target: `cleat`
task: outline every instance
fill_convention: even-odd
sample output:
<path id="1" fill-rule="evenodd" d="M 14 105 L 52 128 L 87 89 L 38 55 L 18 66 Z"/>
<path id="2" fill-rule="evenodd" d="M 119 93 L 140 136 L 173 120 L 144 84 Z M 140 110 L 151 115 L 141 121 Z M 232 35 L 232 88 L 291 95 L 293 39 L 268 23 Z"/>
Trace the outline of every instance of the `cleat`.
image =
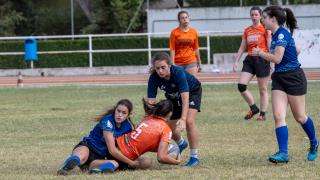
<path id="1" fill-rule="evenodd" d="M 265 121 L 266 120 L 265 116 L 263 116 L 259 115 L 256 119 L 258 121 Z"/>
<path id="2" fill-rule="evenodd" d="M 182 144 L 180 145 L 178 145 L 180 152 L 181 155 L 182 151 L 188 147 L 188 143 L 187 140 L 184 140 Z"/>
<path id="3" fill-rule="evenodd" d="M 318 149 L 319 143 L 318 141 L 316 145 L 311 145 L 307 155 L 307 159 L 310 161 L 313 161 L 317 159 L 318 155 Z"/>
<path id="4" fill-rule="evenodd" d="M 273 163 L 277 164 L 278 163 L 287 163 L 289 162 L 289 158 L 288 154 L 281 152 L 277 152 L 277 153 L 271 156 L 270 156 L 268 160 Z"/>
<path id="5" fill-rule="evenodd" d="M 69 171 L 75 168 L 79 163 L 78 159 L 76 158 L 70 158 L 68 159 L 67 159 L 63 165 L 57 172 L 58 175 L 67 175 Z"/>
<path id="6" fill-rule="evenodd" d="M 198 158 L 190 157 L 189 162 L 188 160 L 187 164 L 184 165 L 187 167 L 195 167 L 199 165 L 200 164 L 200 160 Z"/>
<path id="7" fill-rule="evenodd" d="M 248 120 L 252 118 L 255 114 L 259 113 L 259 109 L 255 109 L 253 110 L 249 110 L 244 118 L 246 120 Z"/>
<path id="8" fill-rule="evenodd" d="M 89 172 L 89 174 L 106 174 L 113 173 L 113 171 L 111 169 L 107 168 L 103 170 L 99 169 L 100 168 L 94 168 L 96 169 L 91 169 Z"/>

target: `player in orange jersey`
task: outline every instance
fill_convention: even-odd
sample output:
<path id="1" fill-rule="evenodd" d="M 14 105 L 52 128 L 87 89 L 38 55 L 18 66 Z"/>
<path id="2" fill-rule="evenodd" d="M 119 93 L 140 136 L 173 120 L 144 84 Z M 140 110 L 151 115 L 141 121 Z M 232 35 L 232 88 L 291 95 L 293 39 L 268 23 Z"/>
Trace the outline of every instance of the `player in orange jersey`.
<path id="1" fill-rule="evenodd" d="M 235 72 L 239 64 L 239 61 L 247 46 L 248 55 L 243 62 L 243 66 L 238 85 L 238 89 L 244 99 L 249 105 L 250 109 L 244 118 L 245 120 L 249 120 L 256 114 L 260 112 L 260 114 L 256 120 L 265 120 L 265 114 L 267 110 L 268 106 L 268 94 L 267 89 L 270 71 L 270 62 L 258 56 L 252 54 L 252 48 L 259 47 L 262 51 L 267 52 L 270 46 L 271 39 L 271 35 L 270 31 L 266 30 L 264 26 L 261 23 L 261 9 L 258 7 L 251 7 L 250 12 L 251 19 L 253 24 L 245 29 L 242 39 L 241 45 L 239 49 L 233 67 L 233 69 Z M 253 97 L 249 90 L 247 90 L 247 85 L 256 74 L 260 93 L 260 110 L 256 105 Z"/>
<path id="2" fill-rule="evenodd" d="M 185 70 L 194 75 L 196 75 L 201 69 L 201 61 L 199 49 L 198 35 L 197 31 L 189 26 L 189 16 L 188 12 L 184 11 L 180 11 L 178 14 L 179 27 L 173 29 L 170 35 L 170 51 L 171 59 L 173 60 L 175 65 L 182 66 Z"/>
<path id="3" fill-rule="evenodd" d="M 140 157 L 146 152 L 157 152 L 157 159 L 160 163 L 169 164 L 178 164 L 181 162 L 180 155 L 176 160 L 167 154 L 170 141 L 171 140 L 172 132 L 167 122 L 171 117 L 173 108 L 171 101 L 167 100 L 162 100 L 157 103 L 152 105 L 143 100 L 144 106 L 145 111 L 147 115 L 139 125 L 131 132 L 118 137 L 114 143 L 122 153 L 124 155 L 128 158 L 133 161 L 139 161 L 135 167 L 135 168 L 144 169 L 148 168 L 152 166 L 152 159 L 148 157 Z M 93 173 L 105 173 L 112 172 L 119 167 L 119 160 L 111 160 L 110 162 L 103 164 L 99 165 L 98 167 L 90 171 Z M 122 166 L 126 165 L 122 163 Z"/>

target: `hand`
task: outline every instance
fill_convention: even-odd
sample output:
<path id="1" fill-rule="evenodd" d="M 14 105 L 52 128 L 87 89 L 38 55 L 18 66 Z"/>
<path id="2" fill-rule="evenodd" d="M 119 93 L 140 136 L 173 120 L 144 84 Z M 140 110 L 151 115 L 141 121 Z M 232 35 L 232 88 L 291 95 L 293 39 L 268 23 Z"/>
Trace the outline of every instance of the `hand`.
<path id="1" fill-rule="evenodd" d="M 198 72 L 201 72 L 202 70 L 201 65 L 202 64 L 198 63 L 197 62 Z"/>
<path id="2" fill-rule="evenodd" d="M 235 62 L 233 66 L 233 72 L 236 72 L 237 68 L 238 68 L 239 62 Z"/>
<path id="3" fill-rule="evenodd" d="M 138 160 L 134 160 L 136 161 L 132 161 L 129 165 L 130 167 L 135 168 L 139 167 L 140 164 Z"/>
<path id="4" fill-rule="evenodd" d="M 252 50 L 252 55 L 255 56 L 259 56 L 261 49 L 256 47 L 255 46 Z"/>
<path id="5" fill-rule="evenodd" d="M 181 155 L 180 153 L 177 157 L 177 159 L 176 159 L 179 165 L 181 162 Z"/>
<path id="6" fill-rule="evenodd" d="M 177 126 L 176 130 L 181 132 L 185 130 L 186 128 L 186 120 L 182 119 L 179 119 L 176 124 Z"/>

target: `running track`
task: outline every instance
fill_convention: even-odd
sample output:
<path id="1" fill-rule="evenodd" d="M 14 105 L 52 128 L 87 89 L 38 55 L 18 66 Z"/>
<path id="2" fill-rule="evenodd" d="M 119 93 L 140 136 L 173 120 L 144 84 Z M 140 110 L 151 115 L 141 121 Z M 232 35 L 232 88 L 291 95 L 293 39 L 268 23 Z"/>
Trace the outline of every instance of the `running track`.
<path id="1" fill-rule="evenodd" d="M 148 74 L 138 74 L 136 75 L 115 75 L 93 76 L 75 76 L 53 77 L 23 77 L 23 86 L 28 86 L 32 87 L 41 86 L 50 86 L 73 85 L 115 85 L 138 84 L 147 84 Z M 202 83 L 236 83 L 239 77 L 239 73 L 218 74 L 214 73 L 199 73 L 198 77 Z M 17 77 L 0 77 L 0 87 L 13 87 L 17 86 Z M 320 69 L 318 70 L 306 70 L 305 73 L 308 80 L 313 80 L 320 81 Z"/>

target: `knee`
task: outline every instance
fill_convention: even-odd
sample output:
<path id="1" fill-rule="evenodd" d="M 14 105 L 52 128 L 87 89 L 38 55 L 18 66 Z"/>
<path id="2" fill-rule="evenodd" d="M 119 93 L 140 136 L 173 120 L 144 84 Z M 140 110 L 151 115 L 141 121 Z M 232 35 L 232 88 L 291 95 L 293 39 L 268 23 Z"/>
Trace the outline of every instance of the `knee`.
<path id="1" fill-rule="evenodd" d="M 147 157 L 145 157 L 139 160 L 139 169 L 147 169 L 151 167 L 152 167 L 152 159 Z"/>
<path id="2" fill-rule="evenodd" d="M 267 95 L 267 87 L 261 87 L 259 91 L 260 92 L 260 96 L 264 96 Z"/>
<path id="3" fill-rule="evenodd" d="M 296 121 L 301 124 L 305 124 L 307 120 L 307 117 L 305 115 L 301 115 L 297 117 L 295 117 L 295 119 Z"/>
<path id="4" fill-rule="evenodd" d="M 240 93 L 241 93 L 247 90 L 247 85 L 238 83 L 238 89 Z"/>

